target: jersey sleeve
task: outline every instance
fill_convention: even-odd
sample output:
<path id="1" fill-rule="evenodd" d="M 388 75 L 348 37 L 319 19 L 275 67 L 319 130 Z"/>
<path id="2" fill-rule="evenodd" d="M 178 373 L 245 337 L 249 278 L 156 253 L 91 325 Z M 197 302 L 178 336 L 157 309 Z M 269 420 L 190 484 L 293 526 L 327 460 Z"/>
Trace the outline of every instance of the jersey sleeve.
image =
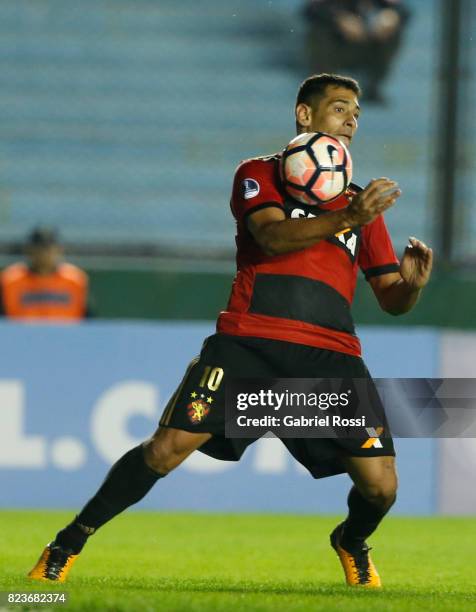
<path id="1" fill-rule="evenodd" d="M 389 273 L 398 272 L 400 268 L 398 259 L 395 253 L 389 233 L 382 215 L 379 215 L 373 222 L 363 227 L 361 247 L 359 251 L 358 262 L 367 280 L 373 277 Z"/>
<path id="2" fill-rule="evenodd" d="M 245 222 L 248 215 L 262 209 L 269 207 L 273 207 L 284 208 L 284 199 L 280 191 L 279 178 L 277 175 L 277 169 L 276 162 L 272 160 L 250 160 L 242 163 L 237 169 L 235 174 L 231 201 L 230 205 L 234 216 L 239 224 Z"/>

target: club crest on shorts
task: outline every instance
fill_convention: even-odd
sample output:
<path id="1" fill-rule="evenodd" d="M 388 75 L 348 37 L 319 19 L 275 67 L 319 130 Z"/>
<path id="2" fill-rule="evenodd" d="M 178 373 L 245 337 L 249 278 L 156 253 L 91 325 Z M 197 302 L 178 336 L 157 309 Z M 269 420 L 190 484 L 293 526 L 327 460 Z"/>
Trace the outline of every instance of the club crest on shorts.
<path id="1" fill-rule="evenodd" d="M 192 424 L 199 424 L 205 419 L 208 414 L 210 410 L 210 405 L 213 401 L 213 398 L 209 397 L 205 400 L 204 396 L 198 397 L 198 395 L 195 391 L 191 393 L 192 401 L 188 404 L 187 409 L 187 413 L 190 420 Z"/>
<path id="2" fill-rule="evenodd" d="M 245 199 L 250 199 L 257 196 L 260 191 L 260 185 L 255 179 L 247 178 L 242 181 L 242 194 Z"/>

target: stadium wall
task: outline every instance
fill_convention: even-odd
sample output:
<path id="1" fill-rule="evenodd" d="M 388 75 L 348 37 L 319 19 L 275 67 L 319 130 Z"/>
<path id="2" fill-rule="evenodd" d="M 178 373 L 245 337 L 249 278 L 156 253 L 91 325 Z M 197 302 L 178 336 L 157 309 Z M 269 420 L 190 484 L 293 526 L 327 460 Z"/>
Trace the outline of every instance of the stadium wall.
<path id="1" fill-rule="evenodd" d="M 89 269 L 92 290 L 96 303 L 98 315 L 103 318 L 120 319 L 176 320 L 215 320 L 217 313 L 226 306 L 234 272 L 215 271 L 201 272 L 178 269 L 169 264 L 166 269 L 123 269 L 111 270 Z M 446 274 L 441 272 L 434 276 L 423 294 L 418 307 L 403 317 L 390 317 L 380 310 L 365 280 L 360 279 L 353 306 L 354 320 L 361 325 L 380 325 L 396 327 L 419 326 L 449 327 L 463 329 L 476 329 L 473 305 L 476 301 L 476 279 L 472 273 Z M 451 296 L 451 304 L 458 304 L 457 308 L 449 307 L 448 296 Z"/>
<path id="2" fill-rule="evenodd" d="M 181 378 L 188 362 L 199 350 L 204 337 L 213 332 L 213 324 L 205 322 L 135 323 L 126 322 L 92 323 L 76 326 L 37 326 L 2 323 L 0 328 L 5 349 L 0 357 L 0 485 L 2 507 L 76 507 L 82 504 L 101 481 L 109 465 L 127 449 L 151 433 L 167 400 Z M 239 464 L 219 462 L 197 453 L 153 491 L 139 507 L 165 510 L 180 509 L 230 511 L 285 511 L 315 513 L 343 512 L 349 482 L 346 476 L 314 481 L 288 454 L 279 441 L 267 437 L 253 445 Z M 445 374 L 462 376 L 456 367 L 463 342 L 465 353 L 475 363 L 476 336 L 442 333 L 430 329 L 406 328 L 395 329 L 362 327 L 360 331 L 369 368 L 376 377 L 434 377 Z M 431 514 L 439 512 L 476 512 L 476 502 L 463 487 L 472 465 L 468 465 L 461 481 L 451 468 L 455 453 L 434 439 L 396 439 L 401 487 L 395 512 L 403 514 Z M 456 441 L 452 444 L 466 449 L 473 458 L 472 441 Z M 446 490 L 451 490 L 451 505 L 446 498 Z"/>

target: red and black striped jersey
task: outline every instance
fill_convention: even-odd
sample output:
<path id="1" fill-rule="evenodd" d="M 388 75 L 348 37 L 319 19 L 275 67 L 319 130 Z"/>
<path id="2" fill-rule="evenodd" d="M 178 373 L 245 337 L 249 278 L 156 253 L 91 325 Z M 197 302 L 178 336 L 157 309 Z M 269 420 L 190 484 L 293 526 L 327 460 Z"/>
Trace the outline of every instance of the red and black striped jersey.
<path id="1" fill-rule="evenodd" d="M 240 164 L 235 175 L 230 207 L 237 223 L 237 271 L 226 310 L 220 313 L 217 323 L 217 332 L 234 335 L 259 337 L 287 341 L 360 356 L 360 343 L 355 333 L 351 310 L 359 267 L 367 278 L 400 270 L 399 263 L 383 218 L 379 216 L 371 223 L 362 227 L 349 228 L 308 248 L 276 256 L 265 255 L 247 228 L 247 216 L 268 206 L 282 208 L 288 218 L 311 217 L 347 206 L 352 196 L 362 189 L 352 183 L 346 193 L 323 208 L 299 203 L 284 192 L 279 173 L 279 154 L 268 157 L 248 160 Z"/>

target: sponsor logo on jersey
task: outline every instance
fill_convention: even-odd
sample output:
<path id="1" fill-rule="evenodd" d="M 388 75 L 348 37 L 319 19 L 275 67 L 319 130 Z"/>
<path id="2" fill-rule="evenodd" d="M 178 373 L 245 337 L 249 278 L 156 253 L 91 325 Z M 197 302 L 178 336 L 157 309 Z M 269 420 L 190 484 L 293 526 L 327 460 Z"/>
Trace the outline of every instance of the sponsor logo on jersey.
<path id="1" fill-rule="evenodd" d="M 366 431 L 369 436 L 368 440 L 365 441 L 360 447 L 366 449 L 375 448 L 384 448 L 379 438 L 382 434 L 385 428 L 381 427 L 374 428 L 370 427 L 371 428 L 366 428 Z"/>
<path id="2" fill-rule="evenodd" d="M 352 256 L 355 256 L 357 244 L 357 234 L 354 233 L 351 228 L 348 228 L 334 235 L 336 239 L 337 238 L 341 244 L 345 246 Z"/>
<path id="3" fill-rule="evenodd" d="M 259 194 L 260 190 L 260 185 L 255 179 L 247 178 L 242 181 L 242 194 L 245 199 L 250 199 L 255 197 Z"/>
<path id="4" fill-rule="evenodd" d="M 350 228 L 348 228 L 336 234 L 332 238 L 328 238 L 327 241 L 344 249 L 349 256 L 352 262 L 354 262 L 358 251 L 360 231 L 356 231 Z M 306 206 L 302 208 L 298 207 L 293 207 L 289 212 L 289 216 L 292 218 L 314 218 L 320 215 L 309 211 Z M 326 211 L 323 211 L 319 214 L 322 214 Z"/>

